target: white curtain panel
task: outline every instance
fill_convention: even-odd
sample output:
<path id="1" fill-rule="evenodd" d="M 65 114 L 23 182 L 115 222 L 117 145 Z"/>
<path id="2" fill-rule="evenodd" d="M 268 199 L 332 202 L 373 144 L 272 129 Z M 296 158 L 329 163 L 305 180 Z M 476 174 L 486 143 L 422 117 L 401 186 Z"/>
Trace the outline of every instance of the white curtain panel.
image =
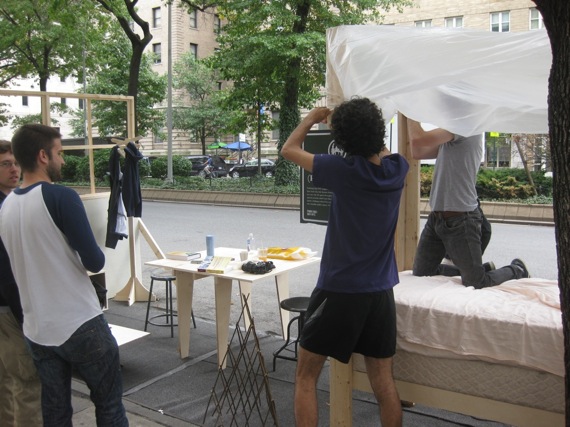
<path id="1" fill-rule="evenodd" d="M 327 103 L 330 108 L 354 96 L 368 97 L 382 108 L 388 122 L 397 111 L 412 119 L 446 129 L 457 134 L 468 136 L 490 131 L 513 133 L 548 133 L 547 106 L 548 78 L 552 60 L 549 38 L 544 30 L 512 33 L 505 33 L 460 29 L 360 25 L 335 27 L 327 30 Z"/>

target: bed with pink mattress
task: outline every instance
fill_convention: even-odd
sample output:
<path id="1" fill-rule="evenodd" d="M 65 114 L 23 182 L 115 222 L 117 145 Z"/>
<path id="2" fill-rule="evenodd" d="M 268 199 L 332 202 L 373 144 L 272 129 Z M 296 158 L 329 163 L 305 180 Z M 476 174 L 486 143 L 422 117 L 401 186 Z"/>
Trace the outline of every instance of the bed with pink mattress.
<path id="1" fill-rule="evenodd" d="M 463 286 L 459 277 L 415 277 L 408 271 L 400 272 L 400 283 L 394 289 L 397 308 L 398 346 L 394 362 L 394 373 L 401 399 L 408 401 L 523 427 L 551 426 L 564 426 L 564 351 L 559 293 L 556 281 L 532 278 L 509 281 L 497 286 L 480 290 Z M 348 365 L 331 360 L 330 388 L 331 396 L 331 425 L 351 426 L 351 414 L 352 389 L 371 391 L 366 375 L 363 357 L 355 354 Z"/>

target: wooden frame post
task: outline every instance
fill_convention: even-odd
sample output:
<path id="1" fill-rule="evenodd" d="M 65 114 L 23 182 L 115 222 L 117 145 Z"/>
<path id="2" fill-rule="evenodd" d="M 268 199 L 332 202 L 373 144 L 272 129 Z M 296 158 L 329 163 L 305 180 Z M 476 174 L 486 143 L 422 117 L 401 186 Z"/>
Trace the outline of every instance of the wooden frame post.
<path id="1" fill-rule="evenodd" d="M 407 126 L 407 118 L 398 112 L 398 152 L 408 160 L 410 168 L 405 180 L 405 184 L 401 200 L 398 221 L 395 238 L 395 248 L 398 271 L 411 270 L 413 266 L 413 262 L 417 245 L 419 239 L 420 215 L 419 203 L 420 197 L 420 162 L 412 158 L 408 137 Z"/>

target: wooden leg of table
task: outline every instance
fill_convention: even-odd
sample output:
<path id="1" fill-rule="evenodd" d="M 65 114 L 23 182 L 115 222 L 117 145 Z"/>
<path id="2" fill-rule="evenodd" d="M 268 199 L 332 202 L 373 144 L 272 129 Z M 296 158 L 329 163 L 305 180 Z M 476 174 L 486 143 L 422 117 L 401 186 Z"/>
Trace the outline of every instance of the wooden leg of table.
<path id="1" fill-rule="evenodd" d="M 289 277 L 287 273 L 284 273 L 279 275 L 275 276 L 277 296 L 278 300 L 278 308 L 280 312 L 283 339 L 288 338 L 286 333 L 289 320 L 289 311 L 282 309 L 280 304 L 282 300 L 289 298 L 289 284 L 288 279 Z"/>
<path id="2" fill-rule="evenodd" d="M 226 366 L 225 357 L 227 351 L 229 331 L 229 324 L 231 301 L 232 280 L 218 277 L 215 277 L 214 281 L 215 285 L 216 324 L 217 336 L 217 341 L 218 363 L 223 370 Z"/>
<path id="3" fill-rule="evenodd" d="M 177 304 L 178 318 L 179 351 L 181 358 L 185 358 L 189 357 L 191 322 L 193 291 L 194 277 L 192 273 L 176 271 Z"/>
<path id="4" fill-rule="evenodd" d="M 244 309 L 244 297 L 248 298 L 247 299 L 247 303 L 249 307 L 251 315 L 253 313 L 251 295 L 251 288 L 252 284 L 249 282 L 245 282 L 239 281 L 240 295 L 242 309 L 245 330 L 248 330 L 250 326 L 250 321 L 249 317 Z"/>

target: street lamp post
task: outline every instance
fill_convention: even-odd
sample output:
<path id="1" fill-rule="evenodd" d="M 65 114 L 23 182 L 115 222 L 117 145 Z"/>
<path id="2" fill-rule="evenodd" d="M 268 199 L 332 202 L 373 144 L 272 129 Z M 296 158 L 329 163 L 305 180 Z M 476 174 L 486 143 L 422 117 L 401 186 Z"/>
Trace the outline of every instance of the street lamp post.
<path id="1" fill-rule="evenodd" d="M 173 182 L 173 173 L 172 150 L 172 129 L 173 125 L 172 120 L 172 10 L 173 2 L 168 5 L 168 36 L 167 61 L 168 65 L 167 78 L 167 152 L 167 182 Z"/>

